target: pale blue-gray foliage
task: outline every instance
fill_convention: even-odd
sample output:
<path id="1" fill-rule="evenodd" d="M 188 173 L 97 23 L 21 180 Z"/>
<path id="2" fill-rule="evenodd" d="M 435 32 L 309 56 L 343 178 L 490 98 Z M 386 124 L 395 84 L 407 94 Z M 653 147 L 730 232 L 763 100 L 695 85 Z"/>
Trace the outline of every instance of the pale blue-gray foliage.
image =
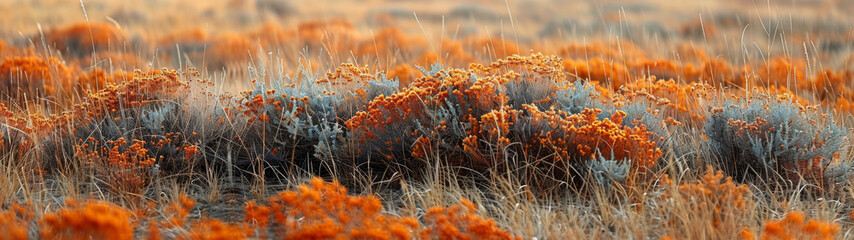
<path id="1" fill-rule="evenodd" d="M 563 111 L 574 114 L 582 112 L 585 108 L 597 108 L 601 109 L 606 107 L 601 102 L 597 101 L 599 94 L 594 85 L 586 81 L 576 80 L 572 87 L 562 90 L 557 91 L 555 94 L 555 100 L 559 108 Z"/>
<path id="2" fill-rule="evenodd" d="M 666 127 L 664 114 L 655 114 L 655 111 L 659 110 L 657 105 L 645 99 L 636 99 L 630 103 L 618 107 L 604 108 L 602 113 L 598 115 L 600 119 L 611 117 L 617 110 L 624 112 L 626 115 L 623 119 L 622 125 L 633 128 L 640 126 L 645 126 L 646 130 L 654 134 L 650 139 L 656 142 L 657 147 L 663 148 L 667 146 L 673 139 L 669 137 L 673 134 L 674 128 L 670 128 Z M 664 137 L 664 141 L 660 139 Z"/>
<path id="3" fill-rule="evenodd" d="M 151 109 L 142 109 L 140 116 L 141 124 L 150 131 L 155 132 L 161 132 L 163 129 L 164 123 L 170 115 L 175 114 L 174 111 L 176 107 L 171 104 L 166 105 L 158 106 Z"/>
<path id="4" fill-rule="evenodd" d="M 304 139 L 315 144 L 314 156 L 329 159 L 338 148 L 344 131 L 342 123 L 351 117 L 376 96 L 393 94 L 397 89 L 399 84 L 397 80 L 388 80 L 384 74 L 378 74 L 379 80 L 367 80 L 364 87 L 365 95 L 361 96 L 352 88 L 348 86 L 338 87 L 333 86 L 329 83 L 318 83 L 319 76 L 309 74 L 304 70 L 292 78 L 284 75 L 279 79 L 275 79 L 269 84 L 257 84 L 247 97 L 246 101 L 250 101 L 255 96 L 259 95 L 263 96 L 265 101 L 269 98 L 281 102 L 279 111 L 271 104 L 264 104 L 264 110 L 270 118 L 270 122 L 267 127 L 268 131 L 278 133 L 284 130 L 287 134 L 279 136 L 272 136 L 278 145 L 288 145 L 297 139 Z M 267 90 L 275 90 L 274 94 L 267 95 Z M 304 112 L 300 112 L 299 108 L 303 108 Z M 304 97 L 307 101 L 303 101 Z"/>
<path id="5" fill-rule="evenodd" d="M 577 80 L 572 87 L 556 92 L 555 100 L 561 110 L 574 114 L 579 113 L 587 108 L 593 108 L 603 110 L 598 116 L 599 120 L 609 118 L 617 111 L 621 111 L 627 114 L 622 120 L 622 125 L 632 128 L 642 125 L 646 127 L 647 131 L 653 133 L 651 140 L 655 141 L 657 147 L 662 148 L 668 147 L 676 139 L 670 138 L 674 133 L 675 129 L 666 127 L 664 123 L 665 117 L 663 114 L 654 114 L 654 111 L 660 109 L 658 105 L 643 98 L 632 99 L 630 103 L 615 108 L 613 104 L 600 102 L 602 101 L 597 100 L 600 95 L 593 85 L 586 81 Z"/>
<path id="6" fill-rule="evenodd" d="M 709 114 L 705 129 L 710 149 L 720 160 L 734 164 L 738 167 L 751 167 L 755 170 L 791 171 L 795 169 L 784 169 L 785 166 L 795 166 L 818 157 L 822 158 L 821 167 L 829 167 L 835 153 L 839 153 L 848 131 L 833 123 L 822 124 L 823 120 L 819 114 L 805 112 L 800 109 L 798 103 L 788 100 L 780 101 L 770 96 L 759 95 L 749 99 L 736 102 L 730 101 L 724 101 L 719 112 Z M 729 123 L 730 119 L 750 123 L 754 123 L 758 117 L 768 122 L 758 125 L 758 130 L 746 131 L 739 131 L 738 127 Z"/>
<path id="7" fill-rule="evenodd" d="M 610 189 L 611 184 L 615 182 L 618 183 L 625 183 L 628 177 L 631 167 L 631 160 L 629 159 L 620 160 L 610 157 L 606 158 L 602 153 L 597 150 L 598 159 L 597 157 L 589 161 L 586 166 L 594 180 L 601 185 L 606 186 L 606 189 Z M 611 153 L 612 157 L 613 153 Z"/>

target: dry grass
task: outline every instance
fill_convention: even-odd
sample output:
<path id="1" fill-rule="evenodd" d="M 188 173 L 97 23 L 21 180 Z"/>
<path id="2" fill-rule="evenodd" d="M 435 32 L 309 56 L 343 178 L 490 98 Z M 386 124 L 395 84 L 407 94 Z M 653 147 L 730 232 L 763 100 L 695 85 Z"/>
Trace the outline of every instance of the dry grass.
<path id="1" fill-rule="evenodd" d="M 154 2 L 16 0 L 0 3 L 0 170 L 0 223 L 1 239 L 327 239 L 332 238 L 395 239 L 854 239 L 854 149 L 851 143 L 854 87 L 850 29 L 852 4 L 843 1 L 783 2 L 643 0 L 629 3 L 608 1 L 507 1 L 472 3 L 370 0 L 366 1 L 194 1 Z"/>

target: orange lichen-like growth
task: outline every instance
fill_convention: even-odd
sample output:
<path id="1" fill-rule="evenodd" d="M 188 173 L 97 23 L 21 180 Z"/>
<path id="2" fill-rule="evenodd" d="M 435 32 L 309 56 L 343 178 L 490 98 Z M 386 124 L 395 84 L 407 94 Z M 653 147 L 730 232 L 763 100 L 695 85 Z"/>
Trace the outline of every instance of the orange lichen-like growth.
<path id="1" fill-rule="evenodd" d="M 187 86 L 190 78 L 198 77 L 198 73 L 191 69 L 188 73 L 180 74 L 176 71 L 163 69 L 162 71 L 153 71 L 145 72 L 138 70 L 133 73 L 133 78 L 117 84 L 108 84 L 105 88 L 91 94 L 85 102 L 74 106 L 74 114 L 76 119 L 95 118 L 101 117 L 108 113 L 112 113 L 127 108 L 132 108 L 141 106 L 148 101 L 161 97 L 173 96 Z"/>
<path id="2" fill-rule="evenodd" d="M 32 212 L 27 210 L 24 206 L 18 205 L 14 205 L 8 210 L 0 211 L 0 232 L 3 233 L 0 239 L 7 240 L 24 240 L 28 239 L 27 232 L 30 220 L 33 216 Z"/>
<path id="3" fill-rule="evenodd" d="M 186 220 L 187 216 L 195 205 L 195 201 L 187 196 L 185 195 L 180 195 L 176 201 L 167 207 L 166 212 L 171 215 L 168 219 L 169 224 L 174 227 L 178 227 L 183 226 Z"/>
<path id="4" fill-rule="evenodd" d="M 681 123 L 688 123 L 694 126 L 699 126 L 705 122 L 705 110 L 701 107 L 700 102 L 711 98 L 716 92 L 715 88 L 708 84 L 694 82 L 686 84 L 678 83 L 674 80 L 659 80 L 654 76 L 646 78 L 643 78 L 624 85 L 620 88 L 620 94 L 614 97 L 615 105 L 625 104 L 629 104 L 633 101 L 643 99 L 662 107 L 663 114 Z"/>
<path id="5" fill-rule="evenodd" d="M 113 188 L 121 192 L 140 193 L 150 182 L 149 170 L 157 160 L 152 156 L 150 156 L 149 151 L 146 147 L 147 142 L 142 140 L 134 139 L 129 142 L 123 138 L 101 144 L 92 137 L 87 141 L 75 145 L 75 156 L 81 159 L 86 163 L 95 165 L 97 173 L 103 177 L 103 180 Z"/>
<path id="6" fill-rule="evenodd" d="M 825 222 L 814 219 L 807 221 L 805 214 L 799 211 L 788 212 L 781 220 L 770 220 L 766 221 L 762 229 L 760 239 L 765 240 L 775 240 L 806 239 L 825 240 L 834 239 L 840 228 L 839 224 Z M 745 228 L 742 232 L 742 239 L 755 239 L 753 232 Z"/>
<path id="7" fill-rule="evenodd" d="M 417 78 L 422 76 L 421 72 L 407 64 L 402 64 L 392 68 L 389 72 L 388 77 L 391 79 L 397 78 L 400 82 L 400 86 L 407 86 L 411 83 Z"/>
<path id="8" fill-rule="evenodd" d="M 248 239 L 248 229 L 240 224 L 231 224 L 215 219 L 208 219 L 206 218 L 201 220 L 197 221 L 192 224 L 187 238 L 182 237 L 176 238 L 179 239 L 206 240 L 233 240 Z"/>
<path id="9" fill-rule="evenodd" d="M 196 146 L 192 145 L 184 147 L 183 146 L 184 154 L 184 159 L 187 160 L 192 160 L 198 153 L 198 149 Z"/>
<path id="10" fill-rule="evenodd" d="M 0 85 L 9 88 L 7 92 L 14 93 L 20 92 L 17 88 L 21 88 L 25 91 L 31 91 L 35 89 L 43 89 L 48 94 L 55 94 L 58 88 L 70 87 L 71 73 L 69 69 L 61 62 L 55 58 L 44 59 L 37 57 L 15 57 L 11 58 L 6 58 L 0 65 Z"/>
<path id="11" fill-rule="evenodd" d="M 807 66 L 806 62 L 778 57 L 769 60 L 767 64 L 757 69 L 758 79 L 760 86 L 776 85 L 779 86 L 793 86 L 797 83 L 803 83 L 807 81 L 805 72 Z"/>
<path id="12" fill-rule="evenodd" d="M 348 196 L 345 188 L 336 182 L 329 183 L 317 178 L 313 178 L 308 185 L 300 185 L 298 190 L 281 192 L 274 197 L 270 198 L 268 206 L 262 206 L 252 203 L 247 205 L 247 212 L 246 221 L 260 227 L 270 226 L 273 233 L 286 239 L 317 239 L 340 238 L 367 239 L 411 239 L 418 227 L 418 221 L 412 218 L 403 218 L 381 213 L 382 205 L 379 199 L 373 196 Z"/>
<path id="13" fill-rule="evenodd" d="M 648 132 L 644 126 L 630 128 L 622 125 L 622 120 L 626 113 L 617 110 L 611 118 L 599 120 L 597 115 L 602 110 L 594 109 L 586 109 L 579 114 L 569 115 L 565 112 L 553 110 L 541 111 L 531 104 L 523 106 L 532 117 L 531 126 L 536 127 L 542 127 L 550 130 L 541 132 L 530 141 L 529 145 L 534 144 L 543 147 L 550 148 L 556 153 L 558 158 L 563 160 L 582 159 L 591 159 L 596 157 L 597 151 L 605 156 L 617 160 L 631 159 L 633 170 L 647 169 L 653 167 L 662 154 L 661 150 L 655 147 L 655 142 L 650 140 L 652 133 Z"/>
<path id="14" fill-rule="evenodd" d="M 326 78 L 317 81 L 316 83 L 327 83 L 333 86 L 344 86 L 349 85 L 353 83 L 357 85 L 366 85 L 368 81 L 372 80 L 376 80 L 375 75 L 371 73 L 370 69 L 366 66 L 360 67 L 350 63 L 343 63 L 333 72 L 329 72 L 326 74 Z"/>
<path id="15" fill-rule="evenodd" d="M 104 202 L 94 201 L 82 203 L 78 203 L 72 200 L 66 200 L 67 207 L 62 209 L 57 212 L 47 214 L 41 219 L 40 236 L 46 239 L 133 239 L 133 233 L 134 224 L 131 219 L 132 213 L 128 210 L 112 204 Z"/>
<path id="16" fill-rule="evenodd" d="M 425 217 L 425 227 L 420 233 L 421 239 L 522 239 L 519 237 L 515 238 L 508 232 L 498 227 L 494 220 L 488 220 L 476 214 L 477 208 L 473 203 L 465 199 L 461 199 L 461 204 L 448 207 L 435 207 L 428 209 Z"/>
<path id="17" fill-rule="evenodd" d="M 702 214 L 709 214 L 711 225 L 717 230 L 726 229 L 738 224 L 738 214 L 747 210 L 754 203 L 749 199 L 750 191 L 746 185 L 734 183 L 731 177 L 725 177 L 722 171 L 715 171 L 709 166 L 706 173 L 699 182 L 693 183 L 684 183 L 679 185 L 674 192 L 665 194 L 664 198 L 675 198 L 679 201 L 688 201 L 691 207 Z M 671 181 L 662 181 L 671 183 Z"/>
<path id="18" fill-rule="evenodd" d="M 593 58 L 588 61 L 580 60 L 574 60 L 568 59 L 563 61 L 563 71 L 576 76 L 582 79 L 588 79 L 595 82 L 609 83 L 610 88 L 615 90 L 629 81 L 630 78 L 626 66 L 618 62 L 608 61 L 598 58 Z"/>

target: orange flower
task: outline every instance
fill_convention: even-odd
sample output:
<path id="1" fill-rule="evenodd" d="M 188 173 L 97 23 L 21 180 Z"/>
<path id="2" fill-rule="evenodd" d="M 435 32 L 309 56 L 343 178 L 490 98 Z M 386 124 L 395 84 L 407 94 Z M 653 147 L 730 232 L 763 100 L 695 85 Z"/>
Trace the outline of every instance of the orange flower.
<path id="1" fill-rule="evenodd" d="M 805 222 L 806 216 L 800 210 L 787 213 L 781 220 L 767 220 L 762 229 L 760 239 L 766 240 L 777 239 L 834 239 L 840 229 L 838 224 L 834 223 L 829 223 L 814 219 Z M 753 232 L 745 228 L 742 232 L 743 239 L 753 239 Z"/>
<path id="2" fill-rule="evenodd" d="M 287 239 L 298 239 L 335 238 L 340 237 L 361 239 L 365 238 L 376 239 L 411 239 L 413 234 L 418 227 L 418 221 L 412 218 L 403 218 L 381 213 L 382 204 L 375 196 L 348 196 L 345 188 L 336 182 L 328 183 L 318 178 L 313 178 L 308 185 L 300 185 L 298 190 L 281 192 L 269 199 L 269 205 L 262 205 L 252 202 L 248 203 L 246 207 L 247 214 L 245 220 L 254 226 L 256 231 L 266 232 L 270 231 Z"/>
<path id="3" fill-rule="evenodd" d="M 425 228 L 419 232 L 422 239 L 522 239 L 519 237 L 514 238 L 510 233 L 498 227 L 494 220 L 486 219 L 476 214 L 477 207 L 471 202 L 465 199 L 461 199 L 461 204 L 448 207 L 435 207 L 428 209 L 425 218 Z"/>
<path id="4" fill-rule="evenodd" d="M 10 93 L 16 93 L 20 91 L 16 88 L 21 88 L 25 91 L 30 91 L 37 90 L 32 88 L 43 89 L 49 95 L 55 95 L 59 89 L 66 88 L 71 86 L 71 71 L 61 62 L 55 58 L 44 59 L 36 57 L 15 57 L 13 58 L 6 58 L 0 65 L 0 86 L 7 87 Z"/>
<path id="5" fill-rule="evenodd" d="M 46 214 L 42 219 L 40 229 L 40 236 L 46 239 L 132 239 L 134 226 L 131 219 L 132 214 L 129 210 L 104 202 L 95 201 L 78 204 L 70 199 L 68 202 L 69 207 L 59 210 L 58 212 Z"/>

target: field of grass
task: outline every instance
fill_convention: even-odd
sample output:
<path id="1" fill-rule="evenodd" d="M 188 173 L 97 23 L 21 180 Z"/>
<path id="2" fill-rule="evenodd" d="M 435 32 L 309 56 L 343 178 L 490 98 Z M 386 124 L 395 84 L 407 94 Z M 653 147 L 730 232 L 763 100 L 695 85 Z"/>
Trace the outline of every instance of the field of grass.
<path id="1" fill-rule="evenodd" d="M 638 0 L 516 0 L 494 1 L 321 0 L 125 1 L 95 0 L 0 0 L 0 239 L 854 239 L 854 76 L 854 2 L 841 0 Z"/>

